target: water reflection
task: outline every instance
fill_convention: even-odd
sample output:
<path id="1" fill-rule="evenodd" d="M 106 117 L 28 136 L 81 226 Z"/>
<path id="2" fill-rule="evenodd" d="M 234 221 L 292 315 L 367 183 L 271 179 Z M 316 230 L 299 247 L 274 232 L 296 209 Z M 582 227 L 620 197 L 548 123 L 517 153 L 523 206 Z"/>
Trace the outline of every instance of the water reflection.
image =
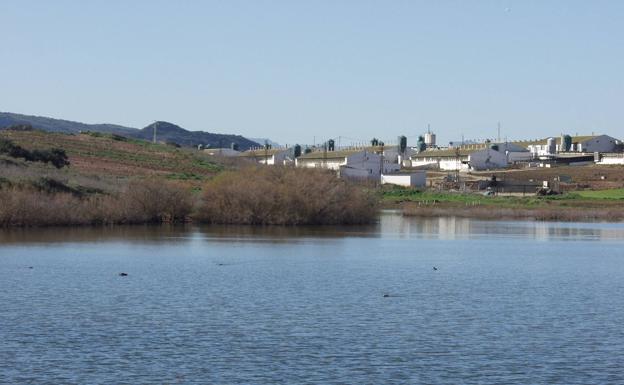
<path id="1" fill-rule="evenodd" d="M 383 212 L 377 224 L 364 226 L 308 226 L 292 227 L 270 226 L 198 226 L 194 225 L 160 226 L 71 227 L 10 229 L 0 230 L 0 244 L 56 243 L 73 242 L 123 242 L 138 243 L 211 242 L 297 243 L 313 239 L 366 238 L 462 240 L 470 239 L 507 238 L 522 238 L 542 241 L 555 240 L 573 241 L 578 240 L 624 240 L 624 223 L 576 223 L 521 221 L 485 221 L 466 218 L 449 217 L 429 218 L 414 218 L 404 217 L 396 212 Z"/>
<path id="2" fill-rule="evenodd" d="M 381 216 L 379 227 L 385 237 L 394 236 L 400 238 L 417 238 L 446 240 L 467 239 L 502 238 L 519 238 L 539 240 L 619 240 L 624 239 L 624 223 L 579 223 L 557 222 L 519 221 L 487 221 L 456 217 L 414 218 L 404 217 L 397 215 L 386 214 Z"/>

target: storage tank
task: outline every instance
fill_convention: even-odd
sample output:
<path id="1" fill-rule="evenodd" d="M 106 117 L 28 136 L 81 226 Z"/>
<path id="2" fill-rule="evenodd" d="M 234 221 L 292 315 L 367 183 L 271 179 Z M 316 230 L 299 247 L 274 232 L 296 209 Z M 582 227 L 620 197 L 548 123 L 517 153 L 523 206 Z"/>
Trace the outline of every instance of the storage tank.
<path id="1" fill-rule="evenodd" d="M 555 154 L 556 152 L 556 139 L 551 137 L 547 139 L 547 154 Z"/>
<path id="2" fill-rule="evenodd" d="M 572 142 L 572 138 L 571 136 L 566 134 L 561 136 L 561 142 L 560 151 L 563 151 L 567 152 L 571 150 Z"/>
<path id="3" fill-rule="evenodd" d="M 425 140 L 423 137 L 424 136 L 419 136 L 418 139 L 416 148 L 418 152 L 422 152 L 425 151 L 426 147 Z"/>
<path id="4" fill-rule="evenodd" d="M 399 152 L 404 154 L 407 146 L 407 138 L 404 136 L 399 136 L 398 138 L 399 148 Z"/>
<path id="5" fill-rule="evenodd" d="M 426 134 L 425 132 L 424 142 L 427 147 L 434 147 L 436 143 L 436 136 L 435 134 L 431 132 L 427 132 Z"/>

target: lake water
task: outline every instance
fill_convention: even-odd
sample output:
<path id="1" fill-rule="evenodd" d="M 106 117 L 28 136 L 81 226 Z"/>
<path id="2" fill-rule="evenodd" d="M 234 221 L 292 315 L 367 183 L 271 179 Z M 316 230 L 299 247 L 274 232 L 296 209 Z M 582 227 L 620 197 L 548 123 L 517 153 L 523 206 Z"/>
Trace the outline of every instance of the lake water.
<path id="1" fill-rule="evenodd" d="M 463 219 L 408 219 L 385 213 L 376 226 L 337 228 L 165 227 L 120 227 L 108 229 L 38 229 L 0 231 L 0 384 L 501 384 L 624 384 L 624 224 L 512 222 L 492 222 Z"/>

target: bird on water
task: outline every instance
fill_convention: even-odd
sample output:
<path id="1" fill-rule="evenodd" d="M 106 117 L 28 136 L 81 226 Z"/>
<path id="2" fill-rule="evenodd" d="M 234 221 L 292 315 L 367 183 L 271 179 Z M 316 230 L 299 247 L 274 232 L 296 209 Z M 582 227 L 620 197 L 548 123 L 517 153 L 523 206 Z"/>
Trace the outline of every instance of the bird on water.
<path id="1" fill-rule="evenodd" d="M 126 277 L 124 276 L 128 276 L 128 273 L 122 272 L 118 274 L 120 275 L 118 276 Z"/>
<path id="2" fill-rule="evenodd" d="M 435 271 L 439 270 L 438 269 L 438 268 L 434 266 L 433 269 Z"/>

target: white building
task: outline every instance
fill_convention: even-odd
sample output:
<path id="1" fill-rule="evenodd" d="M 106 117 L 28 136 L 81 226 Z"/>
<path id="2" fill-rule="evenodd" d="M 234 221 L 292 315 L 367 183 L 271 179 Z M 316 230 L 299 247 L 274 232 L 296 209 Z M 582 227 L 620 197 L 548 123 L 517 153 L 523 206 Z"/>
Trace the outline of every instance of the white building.
<path id="1" fill-rule="evenodd" d="M 624 153 L 603 153 L 605 154 L 600 154 L 599 158 L 596 162 L 596 164 L 605 165 L 624 165 Z"/>
<path id="2" fill-rule="evenodd" d="M 399 165 L 381 155 L 366 149 L 360 150 L 320 151 L 304 154 L 295 159 L 295 163 L 297 167 L 317 168 L 323 168 L 338 171 L 340 176 L 345 177 L 370 179 L 379 180 L 381 173 L 386 173 L 398 171 L 400 169 Z"/>
<path id="3" fill-rule="evenodd" d="M 264 149 L 250 150 L 240 153 L 239 156 L 245 158 L 253 160 L 261 164 L 272 165 L 284 165 L 292 162 L 292 149 L 288 148 L 279 148 L 277 149 Z"/>
<path id="4" fill-rule="evenodd" d="M 240 151 L 234 150 L 230 148 L 209 148 L 211 149 L 207 149 L 201 150 L 205 153 L 212 156 L 218 156 L 229 157 L 238 156 L 242 153 Z"/>
<path id="5" fill-rule="evenodd" d="M 607 135 L 593 135 L 591 136 L 575 136 L 571 137 L 571 147 L 569 152 L 584 152 L 588 153 L 593 152 L 615 152 L 620 142 L 616 139 Z M 531 142 L 517 142 L 517 144 L 526 146 L 529 151 L 536 156 L 554 155 L 548 145 L 548 138 Z M 562 152 L 563 148 L 560 137 L 549 138 L 555 142 L 554 143 L 556 152 Z"/>
<path id="6" fill-rule="evenodd" d="M 515 143 L 508 143 L 500 143 L 494 144 L 498 147 L 498 151 L 506 154 L 508 163 L 511 164 L 518 162 L 526 162 L 532 160 L 533 156 L 529 150 L 525 147 L 519 144 Z"/>
<path id="7" fill-rule="evenodd" d="M 426 187 L 426 171 L 422 170 L 405 173 L 383 174 L 381 176 L 381 184 L 390 184 L 402 186 L 407 187 Z"/>
<path id="8" fill-rule="evenodd" d="M 507 154 L 483 145 L 470 145 L 460 147 L 445 149 L 430 149 L 419 153 L 411 157 L 412 167 L 419 167 L 424 166 L 428 168 L 434 168 L 442 170 L 457 170 L 461 171 L 494 169 L 507 167 L 509 162 Z"/>

